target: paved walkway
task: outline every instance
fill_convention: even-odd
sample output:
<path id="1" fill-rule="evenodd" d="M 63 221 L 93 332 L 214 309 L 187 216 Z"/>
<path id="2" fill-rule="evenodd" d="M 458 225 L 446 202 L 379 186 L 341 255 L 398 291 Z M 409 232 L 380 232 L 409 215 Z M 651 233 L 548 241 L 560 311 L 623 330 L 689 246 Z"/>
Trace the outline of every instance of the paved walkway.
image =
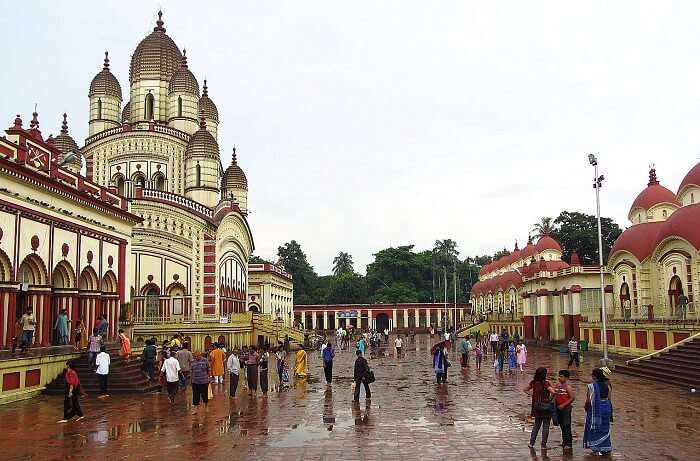
<path id="1" fill-rule="evenodd" d="M 350 382 L 353 354 L 345 352 L 336 356 L 333 388 L 324 386 L 318 353 L 310 353 L 310 379 L 287 392 L 272 392 L 266 397 L 250 397 L 243 391 L 237 400 L 231 400 L 220 385 L 206 414 L 190 415 L 189 393 L 179 395 L 178 404 L 169 406 L 165 395 L 113 396 L 103 402 L 93 397 L 83 400 L 86 419 L 62 425 L 55 424 L 62 415 L 62 398 L 45 397 L 0 407 L 0 460 L 93 459 L 181 459 L 222 460 L 245 459 L 268 460 L 378 460 L 387 461 L 412 459 L 451 460 L 498 460 L 599 459 L 580 448 L 583 429 L 585 385 L 580 380 L 575 383 L 581 397 L 574 407 L 574 454 L 568 457 L 558 446 L 544 454 L 526 447 L 531 426 L 528 397 L 522 392 L 537 365 L 548 366 L 553 373 L 566 364 L 566 357 L 550 351 L 530 350 L 527 373 L 496 373 L 487 365 L 480 371 L 451 368 L 448 387 L 437 387 L 433 382 L 426 338 L 420 338 L 422 349 L 397 360 L 393 357 L 370 360 L 377 377 L 371 403 L 351 403 Z M 700 400 L 682 390 L 613 374 L 615 414 L 613 429 L 614 460 L 697 460 L 700 452 Z M 551 428 L 550 446 L 557 446 L 561 440 L 558 428 Z M 589 377 L 592 360 L 587 360 L 581 372 L 582 379 Z"/>

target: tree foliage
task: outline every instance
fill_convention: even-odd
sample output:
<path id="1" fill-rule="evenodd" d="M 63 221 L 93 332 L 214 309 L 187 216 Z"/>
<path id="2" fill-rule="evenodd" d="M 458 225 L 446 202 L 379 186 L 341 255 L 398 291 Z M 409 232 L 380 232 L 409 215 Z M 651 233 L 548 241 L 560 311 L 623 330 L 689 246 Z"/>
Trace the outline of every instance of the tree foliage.
<path id="1" fill-rule="evenodd" d="M 563 258 L 568 261 L 575 250 L 583 264 L 595 265 L 599 263 L 598 255 L 597 216 L 576 212 L 563 211 L 554 221 L 554 226 L 552 230 L 552 235 L 562 246 Z M 601 217 L 601 223 L 604 261 L 607 261 L 607 257 L 615 241 L 623 230 L 610 218 Z"/>
<path id="2" fill-rule="evenodd" d="M 314 271 L 301 247 L 294 239 L 278 248 L 278 255 L 280 263 L 284 266 L 285 270 L 293 276 L 294 288 L 294 302 L 297 304 L 308 304 L 315 303 L 316 299 L 314 295 L 314 291 L 317 275 Z"/>
<path id="3" fill-rule="evenodd" d="M 349 253 L 340 251 L 333 261 L 333 273 L 336 277 L 347 274 L 354 274 L 353 261 L 352 257 Z"/>
<path id="4" fill-rule="evenodd" d="M 534 234 L 533 237 L 536 239 L 543 237 L 545 235 L 551 234 L 553 229 L 552 222 L 552 217 L 542 217 L 539 222 L 534 224 L 532 230 Z"/>

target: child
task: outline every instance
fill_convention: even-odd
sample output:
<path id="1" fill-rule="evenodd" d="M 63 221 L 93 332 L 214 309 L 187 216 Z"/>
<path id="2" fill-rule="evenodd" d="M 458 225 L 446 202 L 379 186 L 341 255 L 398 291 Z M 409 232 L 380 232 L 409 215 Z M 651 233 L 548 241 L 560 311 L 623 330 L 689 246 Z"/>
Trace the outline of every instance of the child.
<path id="1" fill-rule="evenodd" d="M 102 339 L 98 332 L 97 327 L 92 329 L 93 334 L 89 337 L 88 342 L 88 358 L 91 368 L 95 368 L 97 354 L 100 352 L 102 344 Z"/>
<path id="2" fill-rule="evenodd" d="M 569 382 L 570 374 L 568 370 L 564 369 L 559 371 L 558 376 L 558 382 L 554 390 L 556 410 L 556 419 L 560 427 L 562 435 L 562 444 L 564 450 L 572 450 L 571 414 L 572 408 L 572 404 L 575 399 L 575 394 L 573 388 Z"/>
<path id="3" fill-rule="evenodd" d="M 476 365 L 477 370 L 480 370 L 483 354 L 483 349 L 481 344 L 477 342 L 477 344 L 474 351 L 475 351 L 475 355 Z"/>

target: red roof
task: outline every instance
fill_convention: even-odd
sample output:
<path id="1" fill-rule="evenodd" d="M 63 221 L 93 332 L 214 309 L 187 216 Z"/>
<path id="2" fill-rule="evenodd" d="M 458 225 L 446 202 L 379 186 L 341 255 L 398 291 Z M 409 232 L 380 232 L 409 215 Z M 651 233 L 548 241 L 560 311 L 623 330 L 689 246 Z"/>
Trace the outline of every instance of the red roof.
<path id="1" fill-rule="evenodd" d="M 648 210 L 654 206 L 663 203 L 668 203 L 680 206 L 680 205 L 675 194 L 663 186 L 661 186 L 657 178 L 655 169 L 653 167 L 649 172 L 649 181 L 647 186 L 636 198 L 632 205 L 628 214 L 631 214 L 634 209 L 639 208 L 646 210 Z"/>
<path id="2" fill-rule="evenodd" d="M 537 252 L 540 253 L 546 250 L 555 250 L 561 253 L 562 249 L 559 243 L 549 235 L 545 235 L 540 238 L 535 247 Z"/>
<path id="3" fill-rule="evenodd" d="M 700 163 L 696 164 L 686 175 L 682 181 L 679 187 L 678 191 L 679 195 L 686 186 L 694 185 L 700 187 Z"/>
<path id="4" fill-rule="evenodd" d="M 537 252 L 536 248 L 535 247 L 530 240 L 527 245 L 522 249 L 521 255 L 526 261 L 532 256 L 534 256 Z"/>
<path id="5" fill-rule="evenodd" d="M 675 236 L 685 239 L 697 249 L 700 249 L 700 204 L 693 204 L 681 208 L 675 211 L 663 224 L 654 243 L 659 244 L 666 238 Z"/>
<path id="6" fill-rule="evenodd" d="M 652 252 L 657 241 L 657 237 L 661 228 L 669 222 L 647 222 L 634 225 L 626 229 L 616 240 L 610 252 L 610 257 L 619 251 L 627 251 L 636 257 L 640 262 L 646 259 Z M 671 219 L 677 213 L 682 210 L 678 210 L 671 215 Z"/>

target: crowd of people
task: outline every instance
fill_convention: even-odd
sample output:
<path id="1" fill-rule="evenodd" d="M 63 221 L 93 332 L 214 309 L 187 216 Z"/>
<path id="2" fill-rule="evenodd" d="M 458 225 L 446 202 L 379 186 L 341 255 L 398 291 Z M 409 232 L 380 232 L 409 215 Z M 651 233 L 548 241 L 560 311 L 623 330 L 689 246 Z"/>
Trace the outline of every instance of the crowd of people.
<path id="1" fill-rule="evenodd" d="M 175 404 L 179 392 L 191 386 L 193 415 L 202 407 L 206 410 L 215 386 L 222 386 L 228 378 L 228 396 L 235 400 L 240 383 L 247 394 L 257 394 L 259 388 L 262 395 L 267 395 L 270 381 L 277 380 L 280 391 L 291 386 L 288 359 L 290 353 L 288 341 L 281 342 L 273 349 L 269 346 L 244 346 L 239 350 L 227 351 L 224 344 L 213 343 L 205 352 L 192 352 L 180 333 L 163 342 L 159 351 L 154 338 L 147 340 L 141 354 L 142 370 L 147 381 L 159 380 L 171 404 Z M 478 371 L 490 353 L 493 358 L 495 373 L 503 373 L 505 366 L 511 372 L 523 372 L 527 361 L 527 348 L 516 334 L 512 338 L 505 332 L 475 333 L 459 340 L 452 334 L 444 332 L 431 348 L 432 365 L 437 385 L 447 385 L 451 349 L 459 359 L 461 368 L 475 367 Z M 540 367 L 535 370 L 533 378 L 524 390 L 531 398 L 530 414 L 534 420 L 528 446 L 534 450 L 537 437 L 541 434 L 541 449 L 547 451 L 550 425 L 560 426 L 563 450 L 572 450 L 573 442 L 571 424 L 576 396 L 569 369 L 560 370 L 554 383 L 547 379 L 548 369 Z M 337 353 L 350 350 L 354 344 L 355 356 L 352 380 L 352 401 L 358 402 L 363 388 L 367 402 L 371 399 L 370 384 L 376 380 L 368 359 L 390 355 L 389 331 L 362 331 L 339 328 L 335 333 L 336 342 L 324 337 L 320 343 L 320 355 L 326 386 L 333 384 L 333 363 Z M 593 382 L 587 385 L 585 405 L 586 417 L 583 446 L 598 454 L 611 453 L 610 423 L 612 419 L 612 387 L 609 380 L 610 369 L 597 367 L 592 373 Z M 87 341 L 89 360 L 97 375 L 100 386 L 100 398 L 106 398 L 110 359 L 99 331 L 96 327 Z M 83 394 L 73 362 L 69 362 L 65 374 L 64 423 L 74 417 L 82 418 L 79 396 Z M 295 352 L 292 361 L 295 380 L 305 380 L 309 375 L 307 351 L 302 348 Z M 394 358 L 404 358 L 407 345 L 415 345 L 415 336 L 397 334 L 393 342 Z M 580 363 L 578 342 L 574 336 L 568 343 L 569 365 L 579 369 Z M 131 360 L 131 348 L 127 335 L 120 329 L 120 358 Z M 268 376 L 271 352 L 276 360 L 275 379 Z"/>

